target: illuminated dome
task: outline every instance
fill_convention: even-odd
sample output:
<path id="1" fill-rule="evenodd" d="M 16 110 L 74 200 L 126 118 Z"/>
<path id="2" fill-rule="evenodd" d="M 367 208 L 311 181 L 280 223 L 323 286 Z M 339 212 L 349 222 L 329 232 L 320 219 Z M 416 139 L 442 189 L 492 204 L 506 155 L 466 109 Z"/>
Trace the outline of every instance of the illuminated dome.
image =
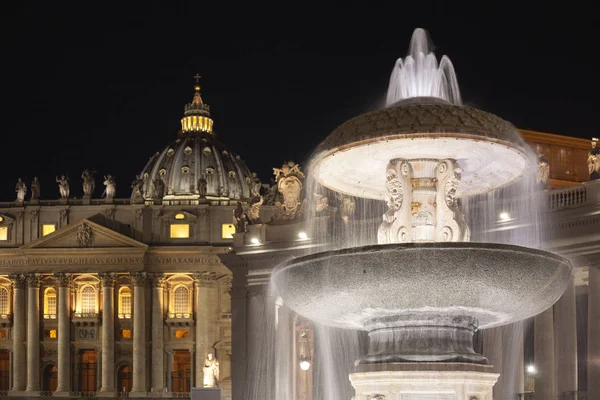
<path id="1" fill-rule="evenodd" d="M 251 196 L 252 174 L 240 156 L 229 150 L 215 139 L 213 131 L 213 121 L 210 116 L 210 107 L 203 102 L 200 93 L 200 85 L 196 83 L 193 101 L 185 106 L 184 116 L 181 121 L 182 129 L 178 134 L 178 138 L 169 144 L 161 151 L 152 156 L 142 171 L 139 178 L 143 180 L 142 193 L 145 200 L 162 201 L 163 204 L 197 204 L 203 201 L 223 201 L 247 199 Z"/>

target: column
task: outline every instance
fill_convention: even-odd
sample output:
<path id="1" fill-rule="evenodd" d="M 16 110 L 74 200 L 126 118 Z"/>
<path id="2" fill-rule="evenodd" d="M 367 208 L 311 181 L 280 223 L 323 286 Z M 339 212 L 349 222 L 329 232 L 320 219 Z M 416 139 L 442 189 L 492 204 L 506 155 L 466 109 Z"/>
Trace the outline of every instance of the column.
<path id="1" fill-rule="evenodd" d="M 146 381 L 146 367 L 145 331 L 145 293 L 146 273 L 137 273 L 131 275 L 134 282 L 134 293 L 133 330 L 133 369 L 132 392 L 147 392 Z"/>
<path id="2" fill-rule="evenodd" d="M 483 354 L 488 360 L 493 367 L 492 372 L 501 374 L 498 381 L 494 387 L 493 392 L 493 399 L 503 399 L 504 397 L 502 392 L 504 387 L 502 383 L 503 375 L 502 377 L 503 368 L 503 331 L 502 327 L 497 327 L 483 330 Z"/>
<path id="3" fill-rule="evenodd" d="M 554 399 L 555 392 L 554 369 L 554 340 L 553 317 L 553 307 L 550 308 L 538 315 L 534 319 L 534 358 L 537 371 L 536 372 L 534 384 L 535 398 L 541 400 L 550 400 Z"/>
<path id="4" fill-rule="evenodd" d="M 40 391 L 40 342 L 39 309 L 40 305 L 39 302 L 40 274 L 31 274 L 27 276 L 28 290 L 27 321 L 27 384 L 26 391 Z"/>
<path id="5" fill-rule="evenodd" d="M 568 392 L 576 392 L 578 387 L 577 368 L 577 332 L 576 309 L 576 302 L 574 281 L 572 280 L 567 289 L 561 298 L 554 306 L 554 323 L 556 347 L 556 358 L 557 394 L 559 397 Z"/>
<path id="6" fill-rule="evenodd" d="M 58 305 L 57 309 L 58 315 L 58 363 L 57 367 L 58 371 L 58 379 L 56 392 L 71 392 L 70 380 L 71 376 L 70 359 L 71 354 L 70 347 L 70 288 L 71 278 L 70 274 L 61 274 L 57 276 L 59 282 L 58 299 Z"/>
<path id="7" fill-rule="evenodd" d="M 114 302 L 114 293 L 115 275 L 112 273 L 100 274 L 102 282 L 103 308 L 102 311 L 102 327 L 101 331 L 102 335 L 101 348 L 101 385 L 100 392 L 115 392 L 114 355 Z"/>
<path id="8" fill-rule="evenodd" d="M 164 279 L 163 274 L 156 273 L 151 277 L 152 287 L 152 372 L 152 390 L 161 392 L 164 388 L 164 308 L 163 304 L 164 294 Z"/>
<path id="9" fill-rule="evenodd" d="M 13 290 L 13 347 L 13 383 L 12 390 L 17 391 L 21 391 L 25 390 L 26 382 L 26 363 L 22 361 L 26 359 L 25 338 L 26 333 L 25 326 L 25 279 L 23 275 L 11 275 L 10 278 L 12 282 Z"/>
<path id="10" fill-rule="evenodd" d="M 196 356 L 195 358 L 197 367 L 195 373 L 195 387 L 203 387 L 203 371 L 202 367 L 204 364 L 206 356 L 209 351 L 208 334 L 208 317 L 209 287 L 212 283 L 212 280 L 206 279 L 206 277 L 201 274 L 197 274 L 195 277 L 196 295 L 196 315 L 195 338 Z"/>
<path id="11" fill-rule="evenodd" d="M 587 397 L 588 400 L 600 400 L 600 372 L 600 266 L 589 266 L 588 297 L 588 353 L 587 368 L 588 372 Z"/>
<path id="12" fill-rule="evenodd" d="M 173 388 L 172 385 L 172 376 L 173 356 L 173 351 L 171 350 L 167 350 L 167 379 L 167 390 L 171 393 Z"/>

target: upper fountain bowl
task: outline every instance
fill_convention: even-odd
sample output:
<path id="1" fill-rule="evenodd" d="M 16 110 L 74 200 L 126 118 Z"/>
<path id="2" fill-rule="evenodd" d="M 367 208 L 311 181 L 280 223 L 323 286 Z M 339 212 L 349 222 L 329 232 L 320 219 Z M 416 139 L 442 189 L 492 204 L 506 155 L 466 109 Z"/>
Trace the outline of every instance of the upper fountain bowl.
<path id="1" fill-rule="evenodd" d="M 335 191 L 357 197 L 384 200 L 385 196 L 386 165 L 393 159 L 455 159 L 463 171 L 456 195 L 460 197 L 485 193 L 507 184 L 518 178 L 534 161 L 528 148 L 512 124 L 492 114 L 473 108 L 451 104 L 440 98 L 418 97 L 399 101 L 387 108 L 363 114 L 348 121 L 336 128 L 317 148 L 311 166 L 311 172 L 319 183 Z"/>
<path id="2" fill-rule="evenodd" d="M 293 259 L 277 267 L 273 273 L 273 280 L 286 305 L 308 319 L 330 326 L 371 331 L 381 325 L 407 325 L 407 317 L 417 315 L 422 319 L 428 315 L 461 318 L 465 316 L 476 319 L 479 327 L 485 328 L 507 324 L 539 314 L 557 301 L 565 290 L 572 276 L 572 265 L 566 258 L 544 251 L 512 245 L 485 243 L 416 243 L 367 246 L 324 252 Z"/>

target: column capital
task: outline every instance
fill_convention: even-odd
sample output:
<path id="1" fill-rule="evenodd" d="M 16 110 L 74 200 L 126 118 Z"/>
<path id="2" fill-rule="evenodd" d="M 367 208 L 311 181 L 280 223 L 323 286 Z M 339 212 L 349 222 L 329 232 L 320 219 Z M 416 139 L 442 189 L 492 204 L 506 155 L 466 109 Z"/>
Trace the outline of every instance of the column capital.
<path id="1" fill-rule="evenodd" d="M 24 275 L 22 274 L 12 274 L 7 277 L 11 280 L 11 282 L 13 289 L 19 288 L 20 289 L 24 288 L 26 280 Z"/>
<path id="2" fill-rule="evenodd" d="M 205 272 L 199 272 L 201 273 L 196 273 L 192 274 L 192 276 L 194 280 L 195 285 L 202 287 L 211 287 L 215 285 L 216 281 L 216 275 L 215 273 Z"/>
<path id="3" fill-rule="evenodd" d="M 33 274 L 27 274 L 26 277 L 27 283 L 29 288 L 39 288 L 41 284 L 41 274 L 35 273 L 31 273 Z"/>
<path id="4" fill-rule="evenodd" d="M 144 286 L 147 280 L 147 274 L 144 272 L 136 272 L 134 273 L 130 273 L 130 275 L 134 283 L 134 286 Z"/>
<path id="5" fill-rule="evenodd" d="M 72 274 L 66 273 L 57 273 L 53 276 L 58 280 L 59 284 L 59 287 L 69 287 L 73 279 L 73 278 Z"/>
<path id="6" fill-rule="evenodd" d="M 166 279 L 163 273 L 151 273 L 147 275 L 147 276 L 149 280 L 153 287 L 160 287 L 160 288 L 164 287 L 164 286 Z"/>
<path id="7" fill-rule="evenodd" d="M 113 273 L 103 273 L 99 274 L 99 278 L 100 278 L 102 283 L 102 287 L 114 287 L 116 278 L 116 275 Z"/>

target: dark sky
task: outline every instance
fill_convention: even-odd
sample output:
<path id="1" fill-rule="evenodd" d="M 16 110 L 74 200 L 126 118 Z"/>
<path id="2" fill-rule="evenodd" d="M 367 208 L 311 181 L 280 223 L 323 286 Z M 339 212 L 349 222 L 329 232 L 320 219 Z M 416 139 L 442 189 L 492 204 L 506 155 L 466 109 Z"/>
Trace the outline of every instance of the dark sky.
<path id="1" fill-rule="evenodd" d="M 597 127 L 599 81 L 597 69 L 598 20 L 594 11 L 569 2 L 500 2 L 494 7 L 483 1 L 471 4 L 464 2 L 317 2 L 231 2 L 217 1 L 132 2 L 46 2 L 14 1 L 3 4 L 0 19 L 2 59 L 2 171 L 0 200 L 13 200 L 15 179 L 41 176 L 42 198 L 58 198 L 54 175 L 64 173 L 71 175 L 73 196 L 81 196 L 80 174 L 83 168 L 95 168 L 99 174 L 111 173 L 117 177 L 117 197 L 129 196 L 129 184 L 151 155 L 176 137 L 185 103 L 191 102 L 194 73 L 200 73 L 204 101 L 210 104 L 218 138 L 245 159 L 250 168 L 268 182 L 273 168 L 290 159 L 304 164 L 315 146 L 344 120 L 382 105 L 394 60 L 405 55 L 413 28 L 422 27 L 430 31 L 438 57 L 446 53 L 454 64 L 465 103 L 493 112 L 522 128 L 586 138 L 599 135 Z"/>

